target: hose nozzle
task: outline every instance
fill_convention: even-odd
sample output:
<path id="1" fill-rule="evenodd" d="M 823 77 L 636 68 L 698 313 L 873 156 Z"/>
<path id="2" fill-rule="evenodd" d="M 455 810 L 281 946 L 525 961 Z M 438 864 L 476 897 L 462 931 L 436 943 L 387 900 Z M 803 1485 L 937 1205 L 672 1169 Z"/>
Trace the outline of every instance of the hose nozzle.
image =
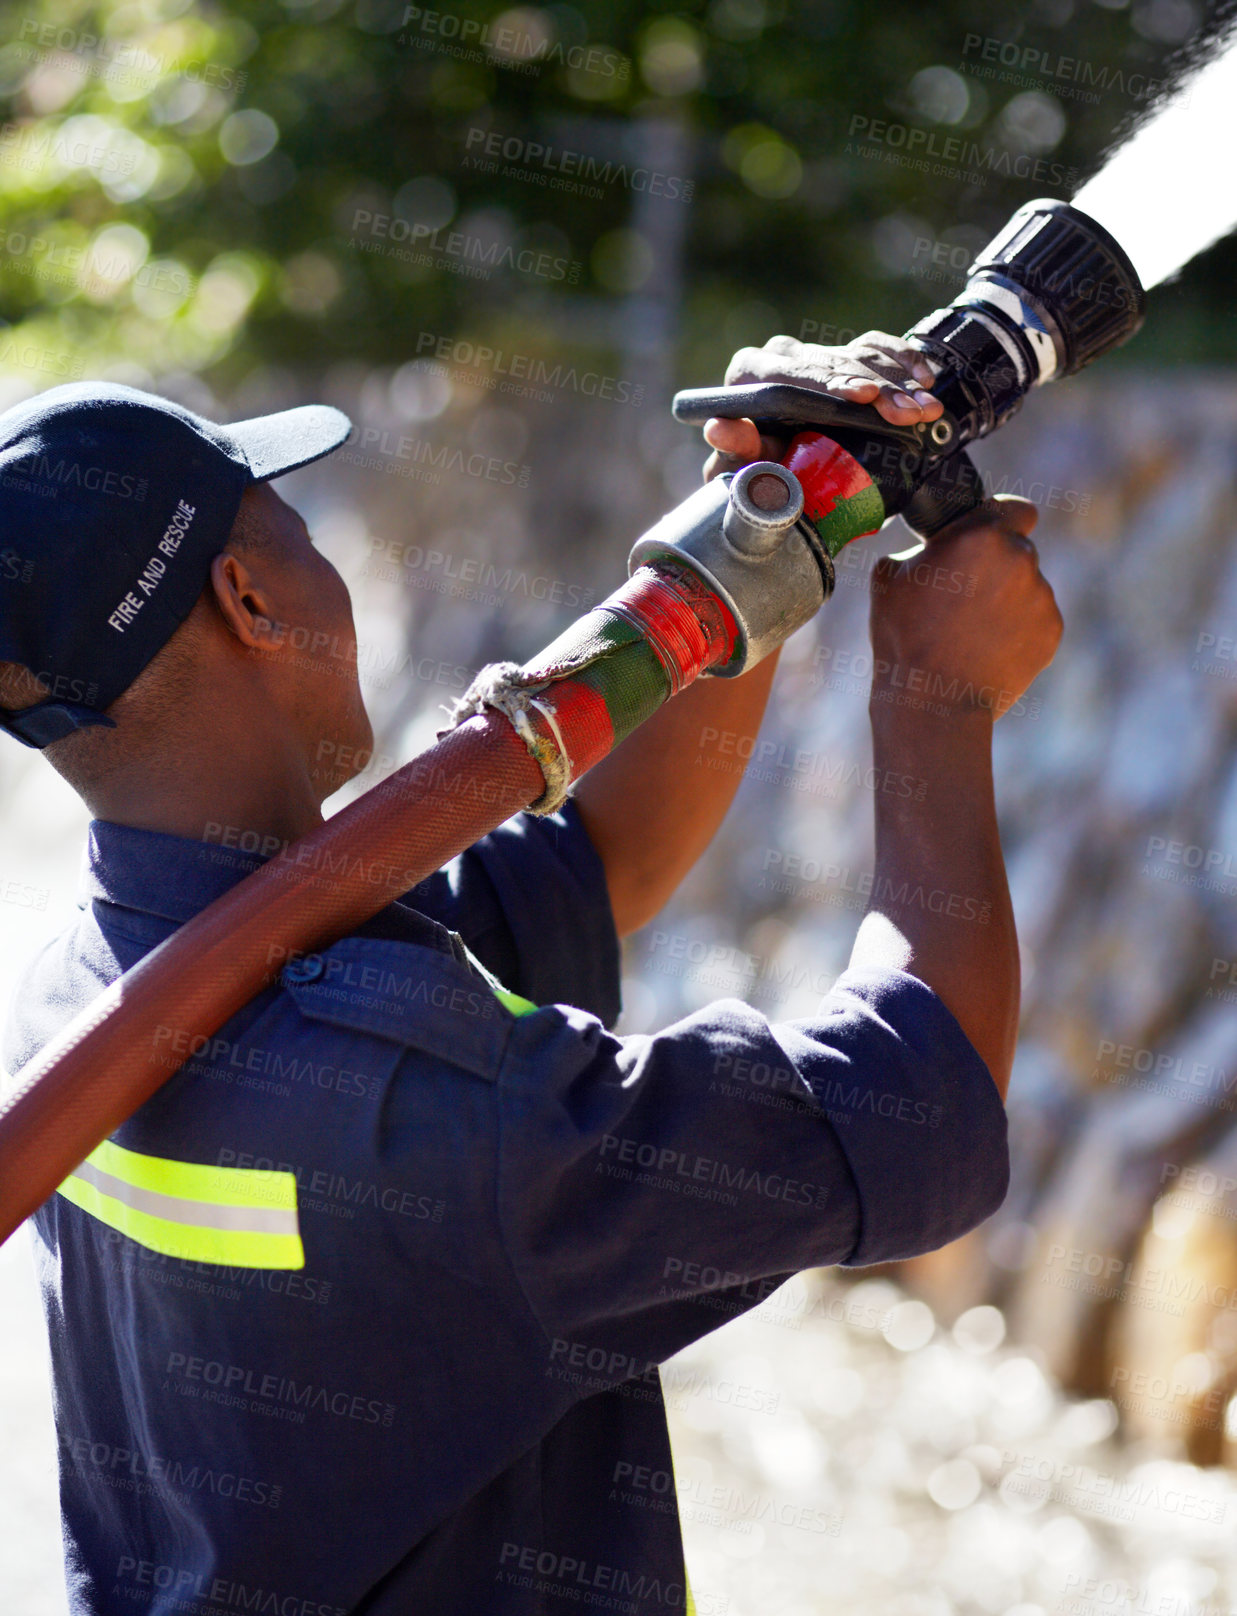
<path id="1" fill-rule="evenodd" d="M 979 254 L 968 272 L 967 284 L 952 304 L 921 319 L 906 335 L 927 353 L 939 373 L 935 392 L 958 427 L 958 445 L 994 431 L 1016 410 L 1032 387 L 1077 372 L 1099 356 L 1131 338 L 1145 318 L 1146 297 L 1133 264 L 1115 239 L 1097 222 L 1067 202 L 1047 199 L 1026 203 Z"/>

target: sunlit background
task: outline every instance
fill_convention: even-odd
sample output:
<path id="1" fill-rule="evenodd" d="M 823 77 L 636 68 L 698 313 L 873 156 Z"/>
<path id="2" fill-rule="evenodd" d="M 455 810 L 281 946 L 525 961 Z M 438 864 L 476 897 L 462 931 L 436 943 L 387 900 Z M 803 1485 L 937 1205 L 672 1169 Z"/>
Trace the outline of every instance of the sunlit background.
<path id="1" fill-rule="evenodd" d="M 0 47 L 0 405 L 81 376 L 151 387 L 223 421 L 316 399 L 347 409 L 358 432 L 340 454 L 280 484 L 353 588 L 363 682 L 379 736 L 366 787 L 431 738 L 444 707 L 484 661 L 529 655 L 622 578 L 630 542 L 700 479 L 701 442 L 667 414 L 674 387 L 718 380 L 735 348 L 780 333 L 833 344 L 872 326 L 898 331 L 960 289 L 970 255 L 1028 197 L 1070 195 L 1219 26 L 1192 0 L 874 7 L 847 0 L 413 10 L 376 1 L 204 6 L 10 6 Z M 892 1273 L 806 1276 L 666 1369 L 681 1510 L 700 1616 L 880 1612 L 895 1616 L 1183 1616 L 1233 1609 L 1237 1360 L 1237 770 L 1234 248 L 1224 242 L 1152 294 L 1145 332 L 1086 376 L 1039 395 L 976 456 L 997 488 L 1037 498 L 1042 556 L 1068 620 L 1059 660 L 997 732 L 1002 823 L 1024 948 L 1024 1030 L 1012 1094 L 1015 1187 L 1000 1216 L 956 1247 Z M 727 992 L 778 1016 L 808 1013 L 845 962 L 871 864 L 864 617 L 872 558 L 907 542 L 898 527 L 847 552 L 834 601 L 786 650 L 759 769 L 671 909 L 626 946 L 623 1031 L 644 1031 Z M 62 1612 L 50 1403 L 25 1236 L 0 1251 L 0 1596 L 20 1616 Z M 72 918 L 85 813 L 41 759 L 0 738 L 0 981 Z M 1228 152 L 1201 141 L 1191 160 L 1226 182 Z"/>

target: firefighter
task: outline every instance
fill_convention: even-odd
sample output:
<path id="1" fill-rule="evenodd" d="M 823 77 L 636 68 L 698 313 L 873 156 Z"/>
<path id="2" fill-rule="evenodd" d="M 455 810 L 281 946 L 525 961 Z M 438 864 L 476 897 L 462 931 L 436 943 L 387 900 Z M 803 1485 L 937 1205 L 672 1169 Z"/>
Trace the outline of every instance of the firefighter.
<path id="1" fill-rule="evenodd" d="M 559 814 L 516 817 L 321 954 L 298 959 L 210 1040 L 161 1030 L 171 1080 L 69 1177 L 32 1220 L 52 1350 L 68 1587 L 74 1616 L 261 1611 L 283 1616 L 530 1616 L 589 1608 L 660 1615 L 692 1608 L 675 1511 L 647 1506 L 631 1478 L 674 1473 L 657 1365 L 805 1267 L 892 1262 L 940 1247 L 994 1212 L 1008 1183 L 1004 1109 L 1018 1010 L 1017 948 L 993 805 L 992 723 L 1054 655 L 1061 621 L 1030 540 L 1034 508 L 1010 499 L 971 513 L 931 543 L 932 568 L 905 559 L 878 565 L 872 602 L 876 871 L 849 965 L 811 1017 L 775 1023 L 738 1000 L 719 1000 L 654 1035 L 619 1037 L 619 937 L 650 922 L 711 839 L 740 775 L 704 766 L 707 734 L 756 735 L 777 658 L 736 680 L 702 680 L 665 707 L 582 780 Z M 374 740 L 359 690 L 349 591 L 273 480 L 338 448 L 350 427 L 340 412 L 315 405 L 225 427 L 121 385 L 82 383 L 50 390 L 0 416 L 0 726 L 45 754 L 91 809 L 80 918 L 32 962 L 15 996 L 3 1052 L 14 1073 L 107 985 L 263 862 L 321 822 L 323 801 L 362 767 Z M 877 332 L 842 350 L 785 340 L 737 356 L 728 379 L 792 377 L 911 422 L 940 414 L 915 354 Z M 711 475 L 769 452 L 750 422 L 711 422 Z M 950 694 L 922 712 L 890 698 L 892 670 L 915 669 Z M 968 589 L 933 588 L 937 562 Z"/>

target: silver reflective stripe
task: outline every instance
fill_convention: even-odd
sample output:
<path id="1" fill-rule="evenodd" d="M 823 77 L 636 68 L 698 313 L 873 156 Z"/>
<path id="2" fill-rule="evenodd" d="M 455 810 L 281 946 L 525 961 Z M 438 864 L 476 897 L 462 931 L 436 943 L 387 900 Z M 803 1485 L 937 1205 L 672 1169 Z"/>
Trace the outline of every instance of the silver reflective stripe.
<path id="1" fill-rule="evenodd" d="M 90 1184 L 101 1192 L 143 1213 L 185 1225 L 201 1227 L 297 1236 L 298 1232 L 297 1211 L 238 1206 L 215 1205 L 138 1188 L 99 1168 L 87 1159 L 75 1169 L 74 1176 Z"/>

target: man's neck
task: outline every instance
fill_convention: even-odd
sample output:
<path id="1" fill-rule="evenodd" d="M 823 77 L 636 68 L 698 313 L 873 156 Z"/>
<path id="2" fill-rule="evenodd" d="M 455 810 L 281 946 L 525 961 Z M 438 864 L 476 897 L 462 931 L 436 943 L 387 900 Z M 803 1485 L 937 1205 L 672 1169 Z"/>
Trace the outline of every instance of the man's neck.
<path id="1" fill-rule="evenodd" d="M 200 840 L 271 851 L 300 838 L 322 822 L 321 795 L 303 759 L 250 745 L 242 747 L 245 756 L 204 756 L 198 750 L 180 764 L 153 764 L 101 783 L 86 799 L 94 817 L 125 825 Z"/>

